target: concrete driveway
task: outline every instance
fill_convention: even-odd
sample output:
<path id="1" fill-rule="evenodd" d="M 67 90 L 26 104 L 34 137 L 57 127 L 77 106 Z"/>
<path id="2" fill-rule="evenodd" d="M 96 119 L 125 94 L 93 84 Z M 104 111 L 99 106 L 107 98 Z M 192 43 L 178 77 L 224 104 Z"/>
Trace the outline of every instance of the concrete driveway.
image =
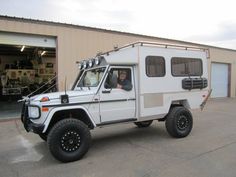
<path id="1" fill-rule="evenodd" d="M 194 127 L 192 133 L 187 137 L 183 139 L 175 139 L 170 137 L 167 133 L 163 122 L 154 122 L 151 127 L 142 129 L 137 128 L 132 124 L 125 124 L 99 129 L 92 131 L 93 142 L 89 151 L 82 160 L 71 163 L 64 164 L 57 161 L 51 156 L 47 148 L 47 144 L 40 139 L 37 135 L 25 132 L 19 120 L 4 122 L 0 122 L 0 177 L 32 177 L 36 176 L 41 177 L 96 177 L 94 176 L 103 177 L 171 177 L 232 177 L 236 177 L 236 99 L 219 99 L 209 101 L 204 112 L 193 112 L 194 118 Z"/>

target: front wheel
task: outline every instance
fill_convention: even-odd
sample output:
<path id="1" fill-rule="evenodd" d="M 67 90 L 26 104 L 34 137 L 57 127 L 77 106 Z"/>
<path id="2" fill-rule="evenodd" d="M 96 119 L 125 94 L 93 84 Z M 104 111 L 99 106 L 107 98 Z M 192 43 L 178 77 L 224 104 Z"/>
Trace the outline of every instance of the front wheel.
<path id="1" fill-rule="evenodd" d="M 79 120 L 70 118 L 71 119 L 66 119 L 62 120 L 55 124 L 51 130 L 48 135 L 48 141 L 47 141 L 49 149 L 52 155 L 58 160 L 64 162 L 68 162 L 75 161 L 80 159 L 85 155 L 88 150 L 90 146 L 91 141 L 91 137 L 90 132 L 88 128 L 84 123 Z"/>
<path id="2" fill-rule="evenodd" d="M 153 120 L 151 120 L 147 121 L 135 122 L 133 123 L 139 128 L 141 128 L 148 127 L 152 124 Z"/>
<path id="3" fill-rule="evenodd" d="M 191 112 L 187 109 L 183 107 L 173 107 L 168 114 L 165 123 L 167 131 L 172 137 L 181 138 L 188 136 L 192 129 L 193 121 Z"/>

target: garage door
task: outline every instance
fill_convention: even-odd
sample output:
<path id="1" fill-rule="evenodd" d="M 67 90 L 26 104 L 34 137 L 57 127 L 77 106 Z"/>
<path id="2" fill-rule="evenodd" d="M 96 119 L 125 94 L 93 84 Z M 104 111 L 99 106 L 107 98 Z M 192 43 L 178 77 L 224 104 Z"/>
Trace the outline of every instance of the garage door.
<path id="1" fill-rule="evenodd" d="M 211 97 L 215 98 L 218 97 L 227 97 L 228 95 L 228 64 L 212 63 L 211 68 L 211 86 L 213 90 L 212 93 Z"/>
<path id="2" fill-rule="evenodd" d="M 48 92 L 55 91 L 57 85 L 55 75 L 57 74 L 56 59 L 56 37 L 51 36 L 47 36 L 27 34 L 14 33 L 2 32 L 0 30 L 0 119 L 5 118 L 20 117 L 20 113 L 22 105 L 16 101 L 31 93 L 36 94 L 44 92 Z M 51 78 L 52 82 L 48 82 Z"/>
<path id="3" fill-rule="evenodd" d="M 23 45 L 30 46 L 45 47 L 56 48 L 56 38 L 47 36 L 41 36 L 26 34 L 10 33 L 4 32 L 0 32 L 0 44 L 11 45 Z"/>

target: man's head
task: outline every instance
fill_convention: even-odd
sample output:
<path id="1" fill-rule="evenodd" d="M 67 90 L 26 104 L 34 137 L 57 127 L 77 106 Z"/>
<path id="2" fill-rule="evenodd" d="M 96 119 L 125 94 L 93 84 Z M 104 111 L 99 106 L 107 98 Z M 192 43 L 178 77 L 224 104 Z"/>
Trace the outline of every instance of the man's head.
<path id="1" fill-rule="evenodd" d="M 125 70 L 121 70 L 119 73 L 119 79 L 122 81 L 126 79 L 127 77 L 127 72 Z"/>

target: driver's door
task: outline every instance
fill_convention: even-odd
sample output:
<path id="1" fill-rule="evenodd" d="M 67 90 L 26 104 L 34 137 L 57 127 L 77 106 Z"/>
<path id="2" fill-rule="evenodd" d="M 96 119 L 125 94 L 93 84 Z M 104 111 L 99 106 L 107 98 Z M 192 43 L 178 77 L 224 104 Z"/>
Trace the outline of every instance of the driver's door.
<path id="1" fill-rule="evenodd" d="M 135 97 L 135 87 L 133 73 L 133 68 L 131 67 L 111 67 L 109 71 L 109 73 L 103 83 L 99 92 L 100 102 L 100 108 L 101 124 L 130 121 L 135 120 L 136 120 L 135 111 L 136 100 Z M 132 85 L 132 89 L 129 91 L 124 90 L 116 87 L 114 84 L 108 83 L 109 77 L 114 76 L 119 77 L 118 74 L 119 70 L 124 70 L 124 69 L 128 72 L 127 80 L 128 78 Z"/>

